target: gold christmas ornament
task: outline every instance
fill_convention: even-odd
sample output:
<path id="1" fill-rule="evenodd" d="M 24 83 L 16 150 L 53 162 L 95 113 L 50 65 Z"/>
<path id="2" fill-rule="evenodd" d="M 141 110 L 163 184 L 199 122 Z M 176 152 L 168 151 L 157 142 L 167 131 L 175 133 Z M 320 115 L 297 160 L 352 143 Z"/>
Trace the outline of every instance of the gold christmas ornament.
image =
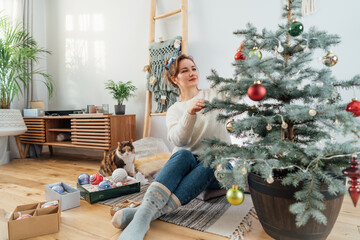
<path id="1" fill-rule="evenodd" d="M 284 129 L 287 129 L 288 128 L 288 124 L 284 121 L 282 121 L 282 125 L 280 126 Z"/>
<path id="2" fill-rule="evenodd" d="M 267 178 L 267 183 L 272 184 L 274 181 L 273 176 L 270 174 Z"/>
<path id="3" fill-rule="evenodd" d="M 272 127 L 270 123 L 268 123 L 266 127 L 267 130 L 270 131 L 272 130 Z"/>
<path id="4" fill-rule="evenodd" d="M 232 132 L 232 125 L 234 121 L 234 119 L 231 119 L 226 125 L 226 129 L 230 132 Z"/>
<path id="5" fill-rule="evenodd" d="M 309 115 L 311 116 L 315 116 L 317 114 L 316 110 L 312 109 L 310 110 L 309 111 Z"/>
<path id="6" fill-rule="evenodd" d="M 228 190 L 226 194 L 227 201 L 232 205 L 240 205 L 244 200 L 244 194 L 243 192 L 239 190 L 237 185 L 233 185 L 232 188 L 228 189 Z"/>

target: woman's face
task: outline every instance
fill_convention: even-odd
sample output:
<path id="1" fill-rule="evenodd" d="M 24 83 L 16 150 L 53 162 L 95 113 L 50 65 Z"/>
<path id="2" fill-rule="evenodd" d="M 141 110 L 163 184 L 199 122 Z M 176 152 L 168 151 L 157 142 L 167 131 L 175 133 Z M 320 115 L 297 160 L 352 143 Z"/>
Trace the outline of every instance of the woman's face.
<path id="1" fill-rule="evenodd" d="M 179 64 L 179 71 L 178 75 L 174 78 L 174 83 L 181 89 L 179 90 L 184 90 L 190 88 L 197 87 L 197 86 L 199 82 L 198 75 L 198 71 L 196 65 L 191 60 L 187 59 L 183 59 Z"/>

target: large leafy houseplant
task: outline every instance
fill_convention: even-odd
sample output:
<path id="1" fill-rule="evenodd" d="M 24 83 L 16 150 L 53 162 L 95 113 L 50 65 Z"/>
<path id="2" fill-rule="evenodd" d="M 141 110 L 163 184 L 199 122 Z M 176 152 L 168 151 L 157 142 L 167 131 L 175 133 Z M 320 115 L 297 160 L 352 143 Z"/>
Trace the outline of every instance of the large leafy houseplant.
<path id="1" fill-rule="evenodd" d="M 31 62 L 38 62 L 42 53 L 49 54 L 50 52 L 40 47 L 34 39 L 23 27 L 20 23 L 13 24 L 6 16 L 0 16 L 0 109 L 8 109 L 15 96 L 19 97 L 19 94 L 23 95 L 22 87 L 29 85 L 32 81 L 34 75 L 41 75 L 46 86 L 50 97 L 52 96 L 53 90 L 53 84 L 50 76 L 39 69 L 32 69 L 32 65 Z"/>
<path id="2" fill-rule="evenodd" d="M 131 81 L 125 82 L 119 81 L 116 83 L 112 80 L 108 80 L 105 84 L 105 89 L 110 90 L 110 92 L 115 100 L 116 100 L 118 105 L 115 105 L 115 113 L 118 114 L 125 114 L 125 107 L 122 103 L 130 97 L 136 95 L 134 94 L 137 89 L 132 83 Z"/>

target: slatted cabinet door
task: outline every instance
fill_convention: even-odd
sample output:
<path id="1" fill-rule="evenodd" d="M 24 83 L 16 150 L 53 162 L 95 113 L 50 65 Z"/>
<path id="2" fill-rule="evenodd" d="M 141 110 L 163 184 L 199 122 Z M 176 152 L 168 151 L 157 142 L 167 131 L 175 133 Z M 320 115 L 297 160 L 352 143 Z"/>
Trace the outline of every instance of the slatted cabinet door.
<path id="1" fill-rule="evenodd" d="M 45 134 L 45 122 L 43 118 L 38 118 L 24 117 L 24 121 L 26 125 L 28 130 L 22 135 L 21 134 L 20 139 L 22 143 L 39 144 L 45 143 L 46 139 Z"/>
<path id="2" fill-rule="evenodd" d="M 98 149 L 109 150 L 111 146 L 111 130 L 110 121 L 109 117 L 102 117 L 98 118 L 75 118 L 71 119 L 72 144 L 81 146 L 81 145 L 89 147 L 94 149 Z"/>

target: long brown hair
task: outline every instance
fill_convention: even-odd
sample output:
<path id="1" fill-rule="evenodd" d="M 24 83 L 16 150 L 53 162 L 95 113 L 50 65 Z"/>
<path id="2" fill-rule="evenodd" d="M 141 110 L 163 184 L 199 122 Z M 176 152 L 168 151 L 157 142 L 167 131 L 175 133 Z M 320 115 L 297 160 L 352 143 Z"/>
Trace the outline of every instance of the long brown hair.
<path id="1" fill-rule="evenodd" d="M 192 57 L 185 54 L 180 54 L 176 59 L 169 67 L 169 69 L 166 69 L 165 73 L 165 77 L 166 83 L 168 86 L 172 86 L 176 88 L 180 88 L 172 81 L 172 78 L 176 78 L 180 71 L 179 65 L 182 60 L 187 59 L 191 61 L 196 65 Z M 167 65 L 170 59 L 167 59 L 165 62 L 166 66 Z"/>

